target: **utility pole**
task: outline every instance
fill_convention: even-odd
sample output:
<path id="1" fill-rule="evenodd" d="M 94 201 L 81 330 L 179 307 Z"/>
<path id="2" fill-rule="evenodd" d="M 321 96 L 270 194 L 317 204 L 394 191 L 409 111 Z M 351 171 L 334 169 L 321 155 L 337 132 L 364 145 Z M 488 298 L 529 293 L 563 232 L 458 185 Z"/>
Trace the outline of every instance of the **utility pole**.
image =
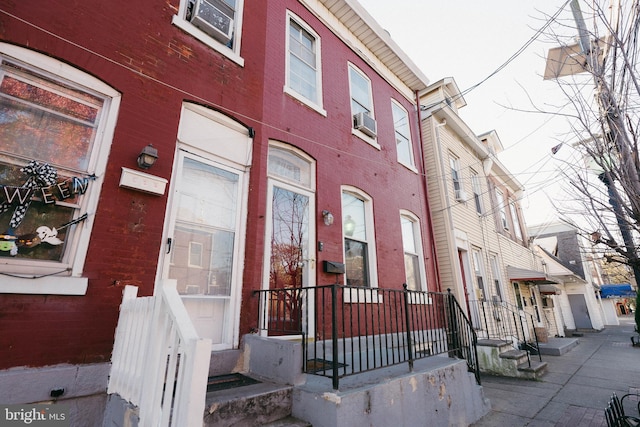
<path id="1" fill-rule="evenodd" d="M 604 63 L 598 62 L 599 54 L 597 41 L 592 44 L 580 8 L 578 0 L 571 0 L 572 13 L 577 26 L 580 45 L 582 52 L 585 56 L 587 69 L 593 76 L 596 89 L 600 118 L 605 129 L 605 143 L 611 142 L 618 153 L 618 161 L 621 169 L 631 177 L 634 184 L 639 182 L 637 171 L 630 162 L 631 156 L 629 152 L 628 138 L 624 130 L 624 122 L 616 99 L 611 93 L 609 86 L 605 80 Z M 625 251 L 629 262 L 632 268 L 637 286 L 640 286 L 640 262 L 631 229 L 621 203 L 621 199 L 617 189 L 612 175 L 608 168 L 597 177 L 606 185 L 609 195 L 609 202 L 614 212 L 619 229 L 624 242 Z M 606 243 L 598 239 L 595 243 Z"/>

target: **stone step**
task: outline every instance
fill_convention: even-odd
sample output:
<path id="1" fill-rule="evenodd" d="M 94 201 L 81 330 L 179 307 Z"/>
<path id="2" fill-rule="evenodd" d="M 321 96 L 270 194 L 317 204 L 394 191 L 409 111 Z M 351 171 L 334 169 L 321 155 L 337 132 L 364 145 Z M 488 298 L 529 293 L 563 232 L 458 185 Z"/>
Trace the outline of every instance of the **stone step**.
<path id="1" fill-rule="evenodd" d="M 234 388 L 208 392 L 206 396 L 205 411 L 203 421 L 204 426 L 226 427 L 235 426 L 262 426 L 291 416 L 292 398 L 292 387 L 268 382 L 261 382 Z M 298 424 L 290 424 L 295 426 Z"/>
<path id="2" fill-rule="evenodd" d="M 312 427 L 311 424 L 303 420 L 301 420 L 292 416 L 290 416 L 265 424 L 260 425 L 263 427 Z"/>
<path id="3" fill-rule="evenodd" d="M 527 352 L 524 350 L 511 350 L 500 353 L 499 357 L 503 359 L 506 359 L 513 360 L 517 361 L 518 366 L 522 363 L 527 360 Z"/>
<path id="4" fill-rule="evenodd" d="M 542 377 L 547 371 L 548 366 L 547 362 L 543 362 L 531 360 L 530 364 L 527 362 L 518 365 L 519 376 L 523 378 L 532 379 L 538 379 Z"/>

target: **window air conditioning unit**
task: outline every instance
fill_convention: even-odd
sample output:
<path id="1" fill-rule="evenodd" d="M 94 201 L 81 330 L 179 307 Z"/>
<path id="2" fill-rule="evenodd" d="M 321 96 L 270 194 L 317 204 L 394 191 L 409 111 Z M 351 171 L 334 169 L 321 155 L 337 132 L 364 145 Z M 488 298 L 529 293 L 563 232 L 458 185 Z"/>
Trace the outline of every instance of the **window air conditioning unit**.
<path id="1" fill-rule="evenodd" d="M 373 138 L 376 137 L 376 123 L 375 119 L 371 118 L 367 113 L 361 112 L 354 115 L 354 128 Z"/>
<path id="2" fill-rule="evenodd" d="M 461 189 L 457 189 L 459 190 L 455 190 L 455 197 L 456 201 L 462 202 L 466 202 L 468 199 L 467 193 L 463 190 Z"/>
<path id="3" fill-rule="evenodd" d="M 233 21 L 234 11 L 221 0 L 197 0 L 193 6 L 193 10 L 191 16 L 191 23 L 198 28 L 212 37 L 226 45 L 231 39 L 233 34 Z"/>

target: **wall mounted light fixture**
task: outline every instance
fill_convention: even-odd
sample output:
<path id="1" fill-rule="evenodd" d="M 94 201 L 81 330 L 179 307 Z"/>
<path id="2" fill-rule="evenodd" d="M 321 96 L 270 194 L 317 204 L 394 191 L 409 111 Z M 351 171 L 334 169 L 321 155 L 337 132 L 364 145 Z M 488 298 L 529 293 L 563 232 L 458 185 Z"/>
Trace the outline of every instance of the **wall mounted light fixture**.
<path id="1" fill-rule="evenodd" d="M 137 163 L 140 168 L 147 169 L 154 165 L 158 158 L 158 152 L 156 148 L 155 148 L 150 144 L 145 146 L 142 150 L 137 158 Z"/>
<path id="2" fill-rule="evenodd" d="M 334 217 L 331 212 L 327 210 L 323 210 L 322 213 L 324 224 L 328 226 L 332 225 L 334 222 Z"/>

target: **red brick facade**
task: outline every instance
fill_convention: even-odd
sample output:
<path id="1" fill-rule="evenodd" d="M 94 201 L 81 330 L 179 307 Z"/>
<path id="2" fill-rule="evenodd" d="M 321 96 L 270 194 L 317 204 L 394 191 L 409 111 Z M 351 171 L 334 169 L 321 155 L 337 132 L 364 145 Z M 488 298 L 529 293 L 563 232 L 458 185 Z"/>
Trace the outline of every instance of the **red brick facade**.
<path id="1" fill-rule="evenodd" d="M 90 280 L 85 296 L 0 294 L 0 368 L 109 361 L 124 284 L 138 285 L 140 295 L 151 295 L 154 289 L 168 197 L 151 195 L 118 186 L 122 167 L 137 169 L 135 158 L 143 146 L 152 143 L 159 151 L 159 160 L 150 173 L 171 181 L 181 106 L 187 100 L 219 111 L 255 130 L 249 186 L 246 244 L 239 333 L 248 333 L 255 325 L 257 303 L 251 292 L 261 287 L 267 199 L 266 171 L 268 141 L 279 141 L 293 145 L 316 161 L 316 239 L 325 246 L 316 256 L 318 267 L 325 260 L 344 262 L 340 220 L 342 184 L 359 188 L 373 198 L 379 287 L 400 288 L 405 276 L 399 210 L 411 211 L 420 221 L 429 291 L 438 289 L 422 166 L 415 102 L 405 98 L 297 0 L 245 1 L 240 55 L 244 60 L 244 67 L 203 44 L 171 23 L 180 0 L 151 3 L 143 1 L 107 2 L 90 0 L 81 2 L 55 1 L 44 6 L 39 2 L 6 2 L 0 8 L 0 41 L 31 49 L 67 63 L 101 80 L 123 94 L 82 275 Z M 322 40 L 322 96 L 326 117 L 283 92 L 285 73 L 287 8 L 311 26 Z M 371 78 L 380 150 L 352 134 L 348 70 L 349 61 Z M 408 111 L 417 173 L 398 163 L 390 99 L 397 101 Z M 333 283 L 336 277 L 317 268 L 317 285 Z M 337 217 L 334 226 L 323 225 L 321 211 L 329 210 Z"/>

